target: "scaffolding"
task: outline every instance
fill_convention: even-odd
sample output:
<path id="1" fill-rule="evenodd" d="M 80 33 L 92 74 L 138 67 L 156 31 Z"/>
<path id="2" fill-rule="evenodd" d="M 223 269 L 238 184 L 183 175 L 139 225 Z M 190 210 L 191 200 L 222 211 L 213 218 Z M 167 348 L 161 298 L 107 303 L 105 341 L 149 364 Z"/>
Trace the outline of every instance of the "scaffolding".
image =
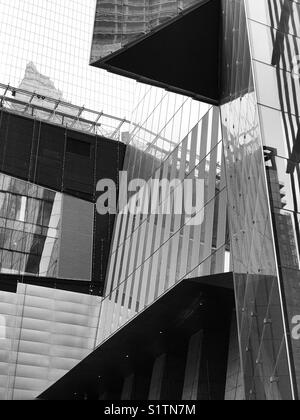
<path id="1" fill-rule="evenodd" d="M 122 141 L 123 137 L 122 133 L 128 133 L 130 128 L 130 121 L 125 118 L 120 118 L 101 112 L 94 111 L 84 107 L 77 106 L 59 99 L 43 96 L 37 92 L 32 92 L 6 85 L 0 83 L 0 109 L 4 108 L 7 111 L 23 115 L 33 118 L 46 121 L 46 122 L 63 126 L 73 130 L 82 131 L 91 134 L 101 136 L 118 141 Z"/>

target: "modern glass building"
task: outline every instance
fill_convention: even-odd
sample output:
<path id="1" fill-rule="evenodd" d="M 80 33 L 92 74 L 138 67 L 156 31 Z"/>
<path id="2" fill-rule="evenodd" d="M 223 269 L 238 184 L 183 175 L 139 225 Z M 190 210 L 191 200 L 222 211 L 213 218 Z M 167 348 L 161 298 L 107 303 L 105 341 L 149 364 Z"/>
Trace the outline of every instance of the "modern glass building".
<path id="1" fill-rule="evenodd" d="M 300 65 L 300 2 L 292 0 L 264 0 L 132 1 L 126 2 L 97 0 L 91 59 L 92 65 L 143 83 L 137 83 L 135 106 L 127 133 L 106 140 L 93 121 L 69 114 L 77 124 L 77 131 L 63 120 L 44 122 L 35 113 L 29 119 L 28 108 L 41 112 L 39 101 L 27 104 L 20 117 L 20 110 L 1 108 L 2 185 L 1 202 L 1 286 L 0 298 L 1 394 L 3 399 L 86 400 L 298 400 L 300 389 L 300 165 L 299 115 Z M 96 183 L 105 178 L 116 181 L 119 204 L 116 214 L 100 214 Z M 26 166 L 18 156 L 20 123 L 28 126 Z M 120 168 L 127 175 L 125 180 L 117 179 Z M 87 133 L 87 122 L 95 130 Z M 126 138 L 126 144 L 115 141 Z"/>
<path id="2" fill-rule="evenodd" d="M 114 216 L 109 215 L 101 216 L 96 212 L 96 179 L 101 178 L 117 179 L 118 171 L 123 168 L 125 145 L 119 141 L 87 132 L 84 126 L 80 132 L 77 118 L 72 119 L 78 124 L 73 129 L 57 121 L 49 123 L 49 110 L 39 105 L 37 114 L 30 117 L 29 113 L 2 105 L 0 112 L 0 152 L 1 156 L 0 173 L 0 322 L 1 326 L 0 347 L 0 399 L 33 399 L 88 355 L 95 347 L 98 320 L 114 223 Z M 48 121 L 39 117 L 41 112 L 48 116 Z M 31 105 L 31 109 L 36 110 L 36 105 Z"/>
<path id="3" fill-rule="evenodd" d="M 197 0 L 162 0 L 158 2 L 154 0 L 130 1 L 126 3 L 119 0 L 113 1 L 105 1 L 97 2 L 96 9 L 95 27 L 94 31 L 91 58 L 92 62 L 95 62 L 118 50 L 118 49 L 139 38 L 139 36 L 146 34 L 159 25 L 178 15 L 181 12 L 193 4 L 197 3 Z"/>
<path id="4" fill-rule="evenodd" d="M 116 178 L 124 158 L 125 146 L 120 143 L 128 131 L 128 124 L 134 96 L 134 82 L 89 67 L 89 58 L 96 1 L 72 1 L 67 4 L 60 1 L 5 1 L 0 1 L 0 47 L 1 51 L 0 70 L 0 180 L 0 353 L 0 399 L 32 399 L 67 372 L 94 349 L 95 334 L 108 257 L 114 217 L 100 217 L 95 209 L 97 179 L 103 177 Z"/>

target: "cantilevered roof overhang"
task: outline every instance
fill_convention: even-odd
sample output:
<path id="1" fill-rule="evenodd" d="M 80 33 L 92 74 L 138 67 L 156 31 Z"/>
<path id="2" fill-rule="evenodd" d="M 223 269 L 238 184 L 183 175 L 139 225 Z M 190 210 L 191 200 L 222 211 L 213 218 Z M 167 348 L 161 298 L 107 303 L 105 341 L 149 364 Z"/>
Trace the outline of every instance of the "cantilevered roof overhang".
<path id="1" fill-rule="evenodd" d="M 229 327 L 234 306 L 233 274 L 231 273 L 217 275 L 182 281 L 135 318 L 105 342 L 65 376 L 41 395 L 38 399 L 45 400 L 75 400 L 87 394 L 90 399 L 95 399 L 108 389 L 113 389 L 128 375 L 140 367 L 149 365 L 157 357 L 171 349 L 176 349 L 188 340 L 191 335 L 201 330 L 216 331 L 220 337 L 218 350 L 221 356 L 226 350 L 226 338 L 224 342 L 225 348 L 222 347 L 222 337 Z"/>
<path id="2" fill-rule="evenodd" d="M 218 105 L 220 96 L 220 79 L 219 75 L 220 61 L 220 40 L 221 4 L 220 0 L 200 0 L 197 5 L 185 10 L 177 17 L 158 27 L 148 34 L 129 44 L 112 54 L 92 64 L 93 66 L 105 69 L 111 72 L 128 77 L 178 93 L 186 95 L 205 102 Z"/>

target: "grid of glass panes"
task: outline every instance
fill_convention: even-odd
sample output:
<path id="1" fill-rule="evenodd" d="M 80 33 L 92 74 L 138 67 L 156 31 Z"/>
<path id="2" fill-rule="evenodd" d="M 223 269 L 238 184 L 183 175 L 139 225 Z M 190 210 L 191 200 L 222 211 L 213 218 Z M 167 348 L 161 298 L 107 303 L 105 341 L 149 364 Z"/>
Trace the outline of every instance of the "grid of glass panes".
<path id="1" fill-rule="evenodd" d="M 8 274 L 28 274 L 53 277 L 57 277 L 58 252 L 58 248 L 61 213 L 62 195 L 35 185 L 1 174 L 0 175 L 0 272 Z"/>
<path id="2" fill-rule="evenodd" d="M 231 251 L 234 273 L 237 308 L 238 328 L 242 366 L 242 378 L 237 369 L 230 371 L 230 381 L 232 385 L 228 390 L 227 399 L 264 400 L 289 400 L 293 398 L 287 336 L 282 303 L 282 289 L 278 273 L 278 265 L 274 237 L 274 225 L 270 209 L 270 191 L 267 180 L 268 172 L 266 165 L 267 158 L 264 153 L 251 58 L 244 1 L 238 0 L 223 0 L 224 32 L 222 105 L 221 109 L 226 166 L 231 240 Z M 252 1 L 252 6 L 259 9 L 262 2 Z M 270 81 L 263 77 L 260 82 L 267 85 Z"/>
<path id="3" fill-rule="evenodd" d="M 142 179 L 150 182 L 154 179 L 161 181 L 178 179 L 180 185 L 173 191 L 162 193 L 157 204 L 159 212 L 132 215 L 120 213 L 117 217 L 107 276 L 106 296 L 102 303 L 98 342 L 102 341 L 139 313 L 177 283 L 186 278 L 194 278 L 228 271 L 227 212 L 227 196 L 220 121 L 218 109 L 179 95 L 168 93 L 159 89 L 142 87 L 139 104 L 134 113 L 134 124 L 125 160 L 125 168 L 128 172 L 129 179 Z M 203 201 L 193 217 L 199 217 L 200 222 L 193 226 L 189 224 L 191 219 L 185 214 L 175 214 L 175 204 L 179 199 L 177 194 L 186 179 L 203 181 Z M 161 210 L 171 201 L 172 211 L 167 215 Z M 136 200 L 134 195 L 129 202 Z M 144 194 L 141 199 L 147 201 Z"/>
<path id="4" fill-rule="evenodd" d="M 246 0 L 246 7 L 249 29 L 252 60 L 257 91 L 257 99 L 263 140 L 268 158 L 267 167 L 267 177 L 270 196 L 279 273 L 282 284 L 283 302 L 287 316 L 286 323 L 287 334 L 290 339 L 290 353 L 291 370 L 294 380 L 294 388 L 295 398 L 300 392 L 300 338 L 292 332 L 298 327 L 296 321 L 300 314 L 299 308 L 300 300 L 300 261 L 299 257 L 300 237 L 300 227 L 299 223 L 300 213 L 300 127 L 299 123 L 300 113 L 300 75 L 299 71 L 300 55 L 300 2 L 293 0 L 271 1 L 263 0 L 258 3 L 251 0 Z"/>
<path id="5" fill-rule="evenodd" d="M 70 0 L 66 1 L 56 0 L 0 0 L 0 48 L 1 52 L 0 71 L 0 82 L 11 86 L 18 87 L 23 78 L 27 64 L 32 61 L 36 66 L 39 72 L 48 77 L 54 82 L 55 88 L 61 91 L 65 100 L 79 106 L 85 106 L 96 111 L 112 114 L 121 117 L 130 116 L 133 99 L 135 81 L 113 75 L 89 66 L 90 52 L 96 0 Z"/>

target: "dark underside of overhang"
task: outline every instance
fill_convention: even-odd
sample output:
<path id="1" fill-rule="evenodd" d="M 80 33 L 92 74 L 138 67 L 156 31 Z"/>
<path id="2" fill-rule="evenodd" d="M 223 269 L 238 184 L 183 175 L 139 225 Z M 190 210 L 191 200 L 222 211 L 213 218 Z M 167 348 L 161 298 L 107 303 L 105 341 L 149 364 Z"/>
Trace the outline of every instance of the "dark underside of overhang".
<path id="1" fill-rule="evenodd" d="M 150 369 L 155 359 L 164 353 L 177 352 L 187 343 L 191 336 L 201 330 L 206 331 L 216 337 L 217 345 L 212 346 L 217 358 L 223 360 L 223 372 L 221 376 L 225 386 L 229 329 L 234 306 L 233 277 L 232 273 L 229 273 L 183 281 L 135 318 L 99 347 L 64 377 L 41 395 L 38 399 L 45 400 L 56 400 L 99 399 L 99 395 L 107 394 L 113 399 L 118 399 L 115 392 L 125 378 L 133 372 Z M 183 359 L 181 365 L 186 364 Z"/>
<path id="2" fill-rule="evenodd" d="M 19 283 L 20 284 L 30 285 L 34 286 L 60 290 L 89 295 L 101 296 L 103 290 L 103 286 L 96 282 L 85 281 L 68 279 L 56 278 L 42 277 L 31 275 L 20 275 L 6 274 L 0 273 L 0 291 L 12 293 L 17 293 Z"/>
<path id="3" fill-rule="evenodd" d="M 220 97 L 219 61 L 220 57 L 220 22 L 221 13 L 220 0 L 201 1 L 197 6 L 186 10 L 166 24 L 158 27 L 149 34 L 137 40 L 105 58 L 92 64 L 97 67 L 150 84 L 161 87 L 174 92 L 183 94 L 205 102 L 218 105 Z"/>

